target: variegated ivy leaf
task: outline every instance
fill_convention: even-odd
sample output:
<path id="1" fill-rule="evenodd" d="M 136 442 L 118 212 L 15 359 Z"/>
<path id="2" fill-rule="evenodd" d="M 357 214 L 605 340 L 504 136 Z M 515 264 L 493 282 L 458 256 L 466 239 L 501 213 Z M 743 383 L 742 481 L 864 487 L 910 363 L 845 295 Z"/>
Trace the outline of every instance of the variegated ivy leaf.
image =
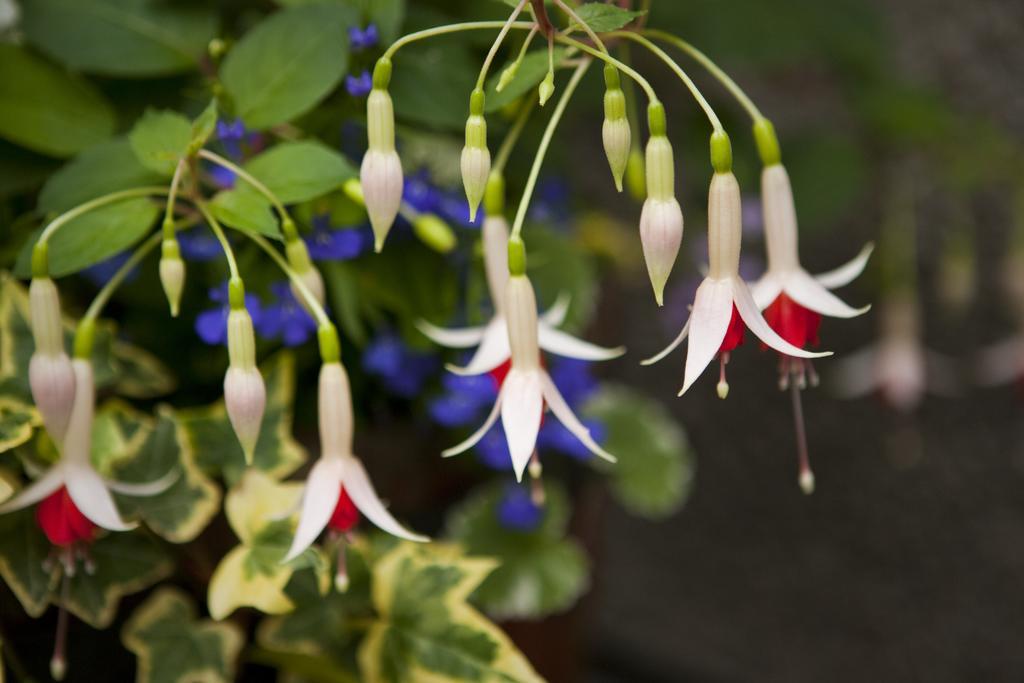
<path id="1" fill-rule="evenodd" d="M 607 469 L 613 495 L 619 503 L 631 513 L 651 519 L 662 519 L 678 511 L 689 495 L 695 468 L 694 457 L 684 431 L 660 403 L 621 386 L 607 385 L 584 406 L 584 414 L 600 420 L 605 426 L 607 434 L 604 446 L 618 456 L 618 463 L 606 468 L 595 461 L 595 466 Z"/>
<path id="2" fill-rule="evenodd" d="M 264 363 L 261 368 L 267 391 L 267 401 L 259 439 L 254 454 L 254 466 L 278 479 L 286 477 L 297 469 L 306 459 L 306 451 L 292 437 L 292 411 L 295 389 L 295 360 L 291 353 L 281 352 Z M 220 472 L 229 483 L 237 481 L 245 469 L 244 454 L 228 419 L 223 400 L 209 406 L 179 412 L 178 417 L 196 461 L 207 472 Z"/>
<path id="3" fill-rule="evenodd" d="M 113 620 L 121 597 L 144 589 L 170 574 L 173 564 L 161 545 L 143 532 L 109 533 L 99 538 L 90 546 L 89 551 L 95 570 L 90 574 L 80 569 L 70 581 L 69 599 L 64 606 L 82 620 L 97 628 L 105 628 Z M 50 603 L 58 603 L 60 574 L 55 564 L 47 562 L 52 548 L 36 522 L 34 509 L 27 509 L 0 516 L 0 575 L 30 616 L 39 617 Z"/>
<path id="4" fill-rule="evenodd" d="M 325 592 L 329 584 L 328 564 L 320 549 L 311 548 L 289 563 L 283 563 L 293 538 L 294 528 L 290 516 L 295 508 L 303 486 L 297 483 L 280 483 L 258 469 L 249 468 L 226 497 L 225 510 L 229 523 L 241 542 L 224 557 L 214 572 L 209 584 L 208 603 L 210 614 L 217 620 L 223 619 L 240 606 L 250 606 L 269 614 L 280 614 L 293 610 L 294 604 L 284 590 L 296 571 L 308 568 L 315 573 L 320 592 Z"/>
<path id="5" fill-rule="evenodd" d="M 236 661 L 244 643 L 244 637 L 240 629 L 233 624 L 197 619 L 197 611 L 191 600 L 183 592 L 170 588 L 162 588 L 156 592 L 134 612 L 122 630 L 122 640 L 126 648 L 138 656 L 138 671 L 136 679 L 137 683 L 226 683 L 235 680 Z"/>
<path id="6" fill-rule="evenodd" d="M 496 558 L 500 564 L 474 592 L 472 599 L 491 616 L 498 619 L 536 619 L 571 608 L 589 586 L 589 570 L 587 556 L 578 543 L 565 537 L 568 523 L 569 505 L 565 491 L 560 486 L 548 483 L 544 515 L 538 527 L 531 531 L 506 530 L 499 522 L 497 509 L 507 485 L 503 481 L 476 493 L 452 512 L 448 521 L 448 535 L 463 546 L 469 554 Z"/>
<path id="7" fill-rule="evenodd" d="M 156 481 L 174 471 L 179 472 L 179 476 L 169 488 L 158 494 L 150 496 L 117 496 L 119 507 L 127 517 L 141 519 L 148 527 L 167 540 L 178 543 L 191 541 L 203 531 L 219 510 L 221 494 L 218 488 L 197 466 L 185 435 L 170 408 L 161 407 L 155 425 L 150 418 L 138 413 L 120 414 L 127 424 L 123 427 L 125 438 L 134 432 L 136 445 L 126 449 L 127 454 L 112 465 L 111 474 L 117 480 L 132 483 L 146 483 Z"/>
<path id="8" fill-rule="evenodd" d="M 154 397 L 168 392 L 175 386 L 171 372 L 155 357 L 141 349 L 116 340 L 116 327 L 108 321 L 102 321 L 97 327 L 92 360 L 97 388 L 111 387 L 120 394 L 136 398 Z M 0 274 L 0 379 L 5 389 L 31 402 L 28 374 L 29 362 L 35 347 L 29 324 L 29 304 L 27 290 L 10 276 Z M 64 317 L 64 329 L 67 348 L 71 348 L 75 326 L 70 318 Z"/>
<path id="9" fill-rule="evenodd" d="M 31 405 L 13 397 L 0 395 L 0 453 L 7 451 L 24 443 L 31 438 L 34 428 L 41 424 L 41 419 L 35 408 Z"/>
<path id="10" fill-rule="evenodd" d="M 414 681 L 501 681 L 527 683 L 542 680 L 505 634 L 467 603 L 467 598 L 496 567 L 494 560 L 465 557 L 457 547 L 403 543 L 375 563 L 372 570 L 372 598 L 378 617 L 370 628 L 359 650 L 358 658 L 362 679 L 384 683 L 410 683 Z"/>

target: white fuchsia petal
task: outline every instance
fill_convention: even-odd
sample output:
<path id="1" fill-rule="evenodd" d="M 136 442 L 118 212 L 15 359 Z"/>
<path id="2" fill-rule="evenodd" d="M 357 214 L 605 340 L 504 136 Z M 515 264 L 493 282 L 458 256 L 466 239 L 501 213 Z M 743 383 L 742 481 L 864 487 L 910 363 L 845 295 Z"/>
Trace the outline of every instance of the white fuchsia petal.
<path id="1" fill-rule="evenodd" d="M 758 281 L 750 285 L 751 294 L 759 310 L 763 310 L 772 304 L 783 290 L 783 285 L 781 277 L 775 273 L 768 271 Z"/>
<path id="2" fill-rule="evenodd" d="M 846 264 L 828 272 L 820 274 L 814 277 L 819 283 L 828 289 L 836 289 L 845 286 L 854 280 L 863 272 L 874 249 L 874 243 L 867 243 L 856 257 Z"/>
<path id="3" fill-rule="evenodd" d="M 0 515 L 26 508 L 41 501 L 59 489 L 64 483 L 64 468 L 58 464 L 46 471 L 43 475 L 20 490 L 12 497 L 0 505 Z"/>
<path id="4" fill-rule="evenodd" d="M 676 338 L 666 347 L 656 355 L 641 361 L 641 365 L 647 366 L 652 365 L 662 360 L 675 350 L 688 336 L 690 325 L 690 319 L 688 318 L 682 329 Z"/>
<path id="5" fill-rule="evenodd" d="M 751 332 L 767 345 L 780 353 L 799 358 L 817 358 L 831 356 L 833 352 L 812 352 L 799 348 L 788 342 L 772 329 L 764 319 L 757 307 L 745 283 L 737 277 L 732 280 L 734 301 L 742 321 Z"/>
<path id="6" fill-rule="evenodd" d="M 595 442 L 586 426 L 575 415 L 547 373 L 542 371 L 541 375 L 544 397 L 555 416 L 567 430 L 575 436 L 594 454 L 611 463 L 617 462 L 617 458 L 605 450 Z"/>
<path id="7" fill-rule="evenodd" d="M 523 371 L 513 367 L 506 377 L 503 386 L 503 397 L 501 403 L 501 416 L 516 478 L 520 482 L 534 451 L 541 422 L 543 406 L 543 389 L 541 380 L 542 370 L 536 369 Z"/>
<path id="8" fill-rule="evenodd" d="M 560 292 L 556 300 L 549 309 L 539 316 L 542 324 L 554 327 L 560 327 L 565 320 L 572 299 L 571 295 L 565 292 Z"/>
<path id="9" fill-rule="evenodd" d="M 785 283 L 784 290 L 791 299 L 803 307 L 821 315 L 838 318 L 852 318 L 863 314 L 872 308 L 870 304 L 858 309 L 851 307 L 830 292 L 816 280 L 801 269 L 788 273 L 785 277 Z"/>
<path id="10" fill-rule="evenodd" d="M 111 494 L 102 478 L 90 465 L 72 462 L 65 464 L 65 483 L 68 493 L 75 505 L 85 517 L 98 526 L 113 531 L 126 531 L 135 528 L 136 524 L 127 523 L 122 519 Z"/>
<path id="11" fill-rule="evenodd" d="M 151 482 L 138 483 L 126 482 L 110 479 L 104 480 L 107 487 L 114 492 L 135 497 L 146 497 L 158 495 L 173 486 L 181 476 L 181 471 L 177 468 L 173 468 L 163 476 Z"/>
<path id="12" fill-rule="evenodd" d="M 503 384 L 493 407 L 482 426 L 464 441 L 442 452 L 442 457 L 451 457 L 460 454 L 464 452 L 478 443 L 494 425 L 499 414 L 505 389 L 505 385 Z"/>
<path id="13" fill-rule="evenodd" d="M 441 328 L 419 319 L 415 324 L 418 330 L 435 343 L 441 346 L 449 348 L 468 348 L 476 346 L 482 341 L 486 328 L 482 327 L 454 328 Z"/>
<path id="14" fill-rule="evenodd" d="M 732 285 L 731 280 L 717 280 L 708 278 L 704 280 L 697 291 L 689 323 L 689 341 L 685 366 L 684 383 L 679 395 L 684 394 L 702 373 L 718 352 L 724 339 L 731 319 L 733 302 Z"/>
<path id="15" fill-rule="evenodd" d="M 282 562 L 288 562 L 297 557 L 313 544 L 328 524 L 340 496 L 344 472 L 344 463 L 340 456 L 327 454 L 320 458 L 311 469 L 303 492 L 300 518 L 290 549 Z"/>
<path id="16" fill-rule="evenodd" d="M 538 329 L 538 339 L 540 348 L 555 355 L 589 361 L 603 361 L 619 357 L 625 353 L 625 347 L 609 348 L 603 347 L 581 340 L 554 328 L 541 325 Z"/>
<path id="17" fill-rule="evenodd" d="M 344 462 L 344 469 L 343 480 L 346 491 L 358 510 L 371 522 L 379 528 L 386 532 L 403 539 L 416 542 L 429 542 L 429 537 L 414 533 L 406 529 L 390 514 L 381 501 L 374 488 L 361 462 L 353 457 L 345 457 Z"/>
<path id="18" fill-rule="evenodd" d="M 476 375 L 489 372 L 500 366 L 509 359 L 511 354 L 506 321 L 503 316 L 495 316 L 484 330 L 483 337 L 480 345 L 468 364 L 463 367 L 451 365 L 446 365 L 446 369 L 455 374 L 462 375 Z"/>

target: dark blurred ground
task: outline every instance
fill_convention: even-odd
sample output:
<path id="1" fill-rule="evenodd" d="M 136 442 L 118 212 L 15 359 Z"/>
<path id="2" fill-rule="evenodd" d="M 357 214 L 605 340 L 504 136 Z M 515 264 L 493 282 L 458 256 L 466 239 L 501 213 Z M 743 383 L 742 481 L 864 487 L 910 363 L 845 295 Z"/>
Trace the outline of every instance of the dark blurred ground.
<path id="1" fill-rule="evenodd" d="M 624 380 L 663 398 L 687 429 L 699 458 L 695 489 L 686 507 L 670 521 L 652 525 L 610 508 L 592 626 L 590 681 L 596 682 L 816 682 L 911 681 L 1024 681 L 1024 432 L 1020 429 L 1021 395 L 1019 391 L 968 389 L 960 399 L 928 399 L 914 417 L 897 418 L 876 400 L 838 401 L 823 387 L 804 395 L 818 491 L 808 498 L 798 490 L 789 399 L 775 388 L 773 360 L 748 340 L 730 366 L 732 390 L 726 402 L 714 398 L 713 378 L 706 377 L 683 399 L 674 399 L 682 374 L 682 353 L 662 372 L 623 361 L 614 369 Z M 897 40 L 898 67 L 975 113 L 985 113 L 1019 134 L 1024 128 L 1024 3 L 1017 1 L 877 0 Z M 977 346 L 1013 332 L 996 293 L 991 258 L 1000 251 L 1006 215 L 980 207 L 978 218 L 979 292 L 972 307 L 959 316 L 943 309 L 931 294 L 935 281 L 923 280 L 927 345 L 966 360 Z M 876 233 L 878 209 L 868 198 L 849 219 L 803 243 L 804 260 L 812 272 L 840 264 Z M 644 283 L 614 294 L 607 303 L 635 359 L 668 341 Z M 877 321 L 871 313 L 855 321 L 825 321 L 823 345 L 842 354 L 871 342 Z M 819 91 L 797 88 L 774 95 L 760 87 L 784 114 L 825 107 Z M 876 296 L 866 283 L 843 290 L 844 299 L 858 305 Z M 827 379 L 830 362 L 819 364 Z"/>

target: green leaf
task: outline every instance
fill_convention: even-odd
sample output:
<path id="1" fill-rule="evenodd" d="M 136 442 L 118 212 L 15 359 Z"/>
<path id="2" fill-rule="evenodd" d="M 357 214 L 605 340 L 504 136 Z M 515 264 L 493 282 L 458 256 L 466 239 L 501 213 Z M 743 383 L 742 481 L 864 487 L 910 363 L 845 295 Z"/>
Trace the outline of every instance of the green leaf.
<path id="1" fill-rule="evenodd" d="M 306 452 L 292 437 L 292 409 L 295 392 L 295 360 L 291 353 L 281 352 L 263 364 L 261 370 L 266 384 L 267 403 L 260 435 L 254 454 L 254 466 L 278 478 L 283 478 L 295 471 L 306 459 Z M 179 411 L 178 416 L 198 465 L 208 472 L 221 473 L 230 482 L 237 481 L 245 469 L 244 454 L 231 427 L 222 400 L 208 407 Z"/>
<path id="2" fill-rule="evenodd" d="M 51 546 L 36 522 L 33 509 L 25 509 L 0 516 L 0 575 L 19 601 L 27 614 L 33 618 L 41 616 L 48 606 L 59 576 L 58 572 L 49 572 L 44 569 L 44 564 L 50 554 Z"/>
<path id="3" fill-rule="evenodd" d="M 382 41 L 386 44 L 390 43 L 399 37 L 402 23 L 405 17 L 406 7 L 406 0 L 360 0 L 368 21 L 374 23 L 378 28 Z"/>
<path id="4" fill-rule="evenodd" d="M 486 89 L 485 111 L 490 112 L 498 111 L 536 88 L 546 75 L 548 71 L 549 62 L 547 48 L 530 51 L 520 63 L 515 76 L 499 94 L 496 89 L 502 72 L 495 73 L 487 80 Z M 565 49 L 560 47 L 555 49 L 554 60 L 556 65 L 562 60 L 565 54 Z"/>
<path id="5" fill-rule="evenodd" d="M 175 379 L 166 365 L 155 356 L 147 351 L 135 346 L 113 339 L 110 351 L 113 363 L 116 367 L 113 377 L 113 386 L 118 394 L 126 397 L 144 399 L 166 395 L 172 392 L 176 385 Z"/>
<path id="6" fill-rule="evenodd" d="M 469 110 L 469 94 L 475 85 L 476 75 L 472 53 L 467 48 L 458 45 L 442 45 L 412 46 L 402 50 L 396 58 L 390 89 L 393 98 L 396 115 L 403 120 L 440 128 L 460 130 L 464 127 Z M 437 78 L 438 74 L 443 74 L 443 78 Z"/>
<path id="7" fill-rule="evenodd" d="M 597 396 L 588 401 L 582 412 L 603 422 L 607 431 L 604 447 L 618 457 L 618 463 L 608 468 L 612 492 L 618 502 L 631 513 L 651 519 L 662 519 L 676 512 L 684 503 L 690 492 L 695 464 L 685 433 L 661 403 L 638 394 L 624 387 L 605 384 Z"/>
<path id="8" fill-rule="evenodd" d="M 320 143 L 304 141 L 282 143 L 256 156 L 245 164 L 245 169 L 263 183 L 283 203 L 288 204 L 311 200 L 338 189 L 348 179 L 357 177 L 358 172 L 345 157 Z"/>
<path id="9" fill-rule="evenodd" d="M 209 209 L 217 220 L 229 227 L 243 231 L 260 234 L 277 239 L 281 239 L 280 228 L 269 201 L 255 191 L 244 186 L 220 192 L 209 202 Z"/>
<path id="10" fill-rule="evenodd" d="M 161 588 L 133 613 L 123 628 L 121 636 L 125 647 L 138 657 L 138 670 L 136 678 L 137 683 L 228 683 L 235 680 L 235 663 L 245 643 L 244 635 L 236 625 L 197 619 L 197 611 L 190 599 L 181 591 L 171 588 Z"/>
<path id="11" fill-rule="evenodd" d="M 35 428 L 41 424 L 41 419 L 37 411 L 31 404 L 10 396 L 0 395 L 0 454 L 24 443 L 30 439 Z"/>
<path id="12" fill-rule="evenodd" d="M 65 607 L 76 616 L 95 628 L 106 628 L 113 620 L 121 597 L 143 590 L 171 574 L 174 565 L 164 548 L 156 540 L 142 532 L 114 532 L 101 537 L 89 546 L 90 556 L 95 566 L 95 572 L 78 571 L 71 579 L 70 594 Z"/>
<path id="13" fill-rule="evenodd" d="M 291 120 L 313 108 L 336 87 L 348 68 L 348 41 L 346 29 L 355 22 L 355 12 L 345 6 L 330 4 L 313 4 L 279 11 L 259 24 L 243 37 L 227 56 L 221 70 L 221 78 L 227 93 L 233 100 L 236 112 L 250 128 L 262 129 Z"/>
<path id="14" fill-rule="evenodd" d="M 120 190 L 158 184 L 161 179 L 160 175 L 144 167 L 139 161 L 128 139 L 121 137 L 104 142 L 87 149 L 51 176 L 41 190 L 38 203 L 39 209 L 44 214 L 55 214 L 67 211 L 91 199 Z"/>
<path id="15" fill-rule="evenodd" d="M 187 118 L 176 112 L 164 110 L 147 110 L 134 126 L 128 135 L 133 149 L 140 162 L 147 168 L 168 177 L 173 175 L 180 159 L 186 156 L 193 139 L 193 127 Z"/>
<path id="16" fill-rule="evenodd" d="M 501 565 L 474 591 L 473 600 L 495 619 L 538 619 L 571 608 L 589 586 L 589 569 L 586 554 L 576 542 L 564 538 L 568 521 L 569 505 L 565 491 L 553 485 L 547 485 L 543 520 L 536 530 L 529 532 L 511 531 L 502 526 L 498 519 L 497 510 L 507 485 L 503 482 L 486 488 L 468 499 L 451 512 L 448 523 L 448 536 L 462 545 L 470 555 L 494 557 Z"/>
<path id="17" fill-rule="evenodd" d="M 160 410 L 156 425 L 146 430 L 147 437 L 133 453 L 131 458 L 116 465 L 112 472 L 117 480 L 132 483 L 144 483 L 156 481 L 174 471 L 180 472 L 176 481 L 166 490 L 154 496 L 118 496 L 119 507 L 126 516 L 141 519 L 151 529 L 164 538 L 177 544 L 194 540 L 206 527 L 219 510 L 220 493 L 217 487 L 196 465 L 185 436 L 169 407 Z M 136 413 L 134 418 L 145 425 L 143 416 Z"/>
<path id="18" fill-rule="evenodd" d="M 28 40 L 50 56 L 76 70 L 118 77 L 142 77 L 168 75 L 195 68 L 217 30 L 217 18 L 213 8 L 200 5 L 162 2 L 154 0 L 33 0 L 23 4 L 22 26 Z"/>
<path id="19" fill-rule="evenodd" d="M 115 127 L 114 112 L 102 94 L 86 81 L 68 74 L 17 46 L 7 43 L 0 43 L 0 73 L 5 74 L 0 80 L 0 136 L 35 151 L 58 157 L 71 156 L 110 137 Z"/>
<path id="20" fill-rule="evenodd" d="M 611 4 L 592 2 L 576 8 L 575 11 L 579 18 L 595 32 L 599 33 L 618 30 L 646 13 L 645 11 L 630 11 Z"/>
<path id="21" fill-rule="evenodd" d="M 363 679 L 388 683 L 402 683 L 428 679 L 432 681 L 503 681 L 524 683 L 541 680 L 529 663 L 498 628 L 466 603 L 466 598 L 495 567 L 493 561 L 463 557 L 457 548 L 403 543 L 374 564 L 372 576 L 372 599 L 379 616 L 370 628 L 359 650 L 359 663 Z"/>
<path id="22" fill-rule="evenodd" d="M 195 155 L 207 142 L 215 130 L 218 116 L 218 111 L 216 99 L 213 99 L 200 115 L 192 122 L 191 133 L 191 140 L 188 149 L 188 155 Z"/>

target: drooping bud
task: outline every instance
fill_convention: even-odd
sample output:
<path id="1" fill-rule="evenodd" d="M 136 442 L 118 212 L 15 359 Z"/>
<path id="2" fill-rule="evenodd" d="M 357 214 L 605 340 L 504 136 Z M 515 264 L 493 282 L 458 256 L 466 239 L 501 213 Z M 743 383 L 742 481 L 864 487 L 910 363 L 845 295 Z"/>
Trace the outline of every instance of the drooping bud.
<path id="1" fill-rule="evenodd" d="M 708 277 L 714 279 L 722 279 L 736 276 L 738 272 L 741 242 L 741 229 L 742 211 L 740 190 L 738 182 L 733 174 L 729 173 L 715 173 L 712 179 L 709 194 L 708 223 L 709 268 Z"/>
<path id="2" fill-rule="evenodd" d="M 350 386 L 346 371 L 339 361 L 323 363 L 319 376 L 319 401 L 318 405 L 319 417 L 319 426 L 322 454 L 334 456 L 351 455 L 354 425 Z"/>
<path id="3" fill-rule="evenodd" d="M 489 179 L 485 196 L 485 207 L 487 214 L 482 227 L 482 240 L 485 271 L 492 302 L 497 312 L 503 312 L 506 288 L 509 277 L 508 250 L 510 227 L 504 215 L 504 180 L 500 174 L 492 173 Z"/>
<path id="4" fill-rule="evenodd" d="M 390 79 L 391 63 L 387 58 L 381 58 L 376 65 L 373 78 L 374 86 L 367 100 L 367 120 L 369 145 L 361 166 L 361 186 L 363 198 L 375 236 L 375 251 L 380 252 L 386 237 L 392 226 L 400 208 L 403 188 L 403 175 L 400 160 L 394 146 L 394 116 L 392 100 L 386 88 Z"/>
<path id="5" fill-rule="evenodd" d="M 311 261 L 306 243 L 299 239 L 294 239 L 286 243 L 285 248 L 289 264 L 301 280 L 303 284 L 322 306 L 325 304 L 325 287 L 323 279 L 319 271 Z M 314 313 L 309 307 L 302 293 L 293 281 L 290 285 L 293 296 L 310 315 L 315 317 Z"/>
<path id="6" fill-rule="evenodd" d="M 483 90 L 477 89 L 472 92 L 470 103 L 470 115 L 467 121 L 465 131 L 465 144 L 461 156 L 461 173 L 469 206 L 470 222 L 475 221 L 477 212 L 484 195 L 491 164 L 490 152 L 487 147 L 487 125 L 483 115 L 485 96 Z"/>
<path id="7" fill-rule="evenodd" d="M 555 90 L 554 79 L 554 73 L 549 71 L 539 86 L 538 90 L 539 104 L 543 107 L 553 95 Z"/>
<path id="8" fill-rule="evenodd" d="M 451 227 L 437 215 L 430 213 L 425 213 L 417 216 L 413 221 L 413 230 L 415 235 L 428 247 L 439 253 L 445 254 L 451 252 L 457 244 L 457 238 Z"/>
<path id="9" fill-rule="evenodd" d="M 58 292 L 55 283 L 49 277 L 37 277 L 32 280 L 30 287 L 30 307 L 31 325 L 35 347 L 29 366 L 29 378 L 32 395 L 48 432 L 56 444 L 62 444 L 67 429 L 75 394 L 75 376 L 70 359 L 65 349 Z"/>
<path id="10" fill-rule="evenodd" d="M 165 295 L 168 301 L 172 317 L 177 317 L 180 309 L 180 303 L 185 283 L 186 274 L 185 265 L 180 255 L 179 242 L 174 238 L 162 240 L 161 258 L 159 265 L 159 274 Z"/>
<path id="11" fill-rule="evenodd" d="M 664 288 L 679 251 L 684 227 L 682 211 L 675 197 L 674 160 L 672 147 L 665 133 L 664 107 L 656 102 L 651 104 L 649 112 L 651 134 L 646 151 L 646 176 L 648 196 L 643 206 L 640 222 L 640 234 L 649 276 L 658 306 L 663 305 Z"/>
<path id="12" fill-rule="evenodd" d="M 634 146 L 630 151 L 627 163 L 625 182 L 626 187 L 630 195 L 636 200 L 641 201 L 646 198 L 646 186 L 645 163 L 644 155 L 638 146 Z"/>
<path id="13" fill-rule="evenodd" d="M 798 226 L 794 200 L 788 173 L 780 163 L 764 167 L 762 174 L 762 199 L 764 227 L 769 269 L 781 271 L 799 268 L 798 245 Z"/>
<path id="14" fill-rule="evenodd" d="M 516 77 L 521 60 L 517 59 L 510 64 L 502 71 L 496 88 L 496 92 L 501 93 L 512 81 Z"/>
<path id="15" fill-rule="evenodd" d="M 613 65 L 607 65 L 605 69 L 606 89 L 604 100 L 605 117 L 602 129 L 603 144 L 616 187 L 620 193 L 623 189 L 623 179 L 628 163 L 631 147 L 631 129 L 627 118 L 625 97 L 620 85 L 618 72 Z"/>
<path id="16" fill-rule="evenodd" d="M 247 464 L 251 464 L 258 439 L 266 402 L 265 384 L 256 364 L 255 340 L 252 320 L 244 305 L 244 292 L 241 281 L 234 279 L 229 284 L 230 310 L 227 323 L 229 366 L 224 382 L 225 403 L 229 420 L 242 447 Z"/>
<path id="17" fill-rule="evenodd" d="M 535 293 L 530 280 L 524 275 L 513 275 L 509 279 L 506 289 L 506 307 L 512 367 L 525 370 L 535 369 L 539 366 L 538 319 Z"/>

